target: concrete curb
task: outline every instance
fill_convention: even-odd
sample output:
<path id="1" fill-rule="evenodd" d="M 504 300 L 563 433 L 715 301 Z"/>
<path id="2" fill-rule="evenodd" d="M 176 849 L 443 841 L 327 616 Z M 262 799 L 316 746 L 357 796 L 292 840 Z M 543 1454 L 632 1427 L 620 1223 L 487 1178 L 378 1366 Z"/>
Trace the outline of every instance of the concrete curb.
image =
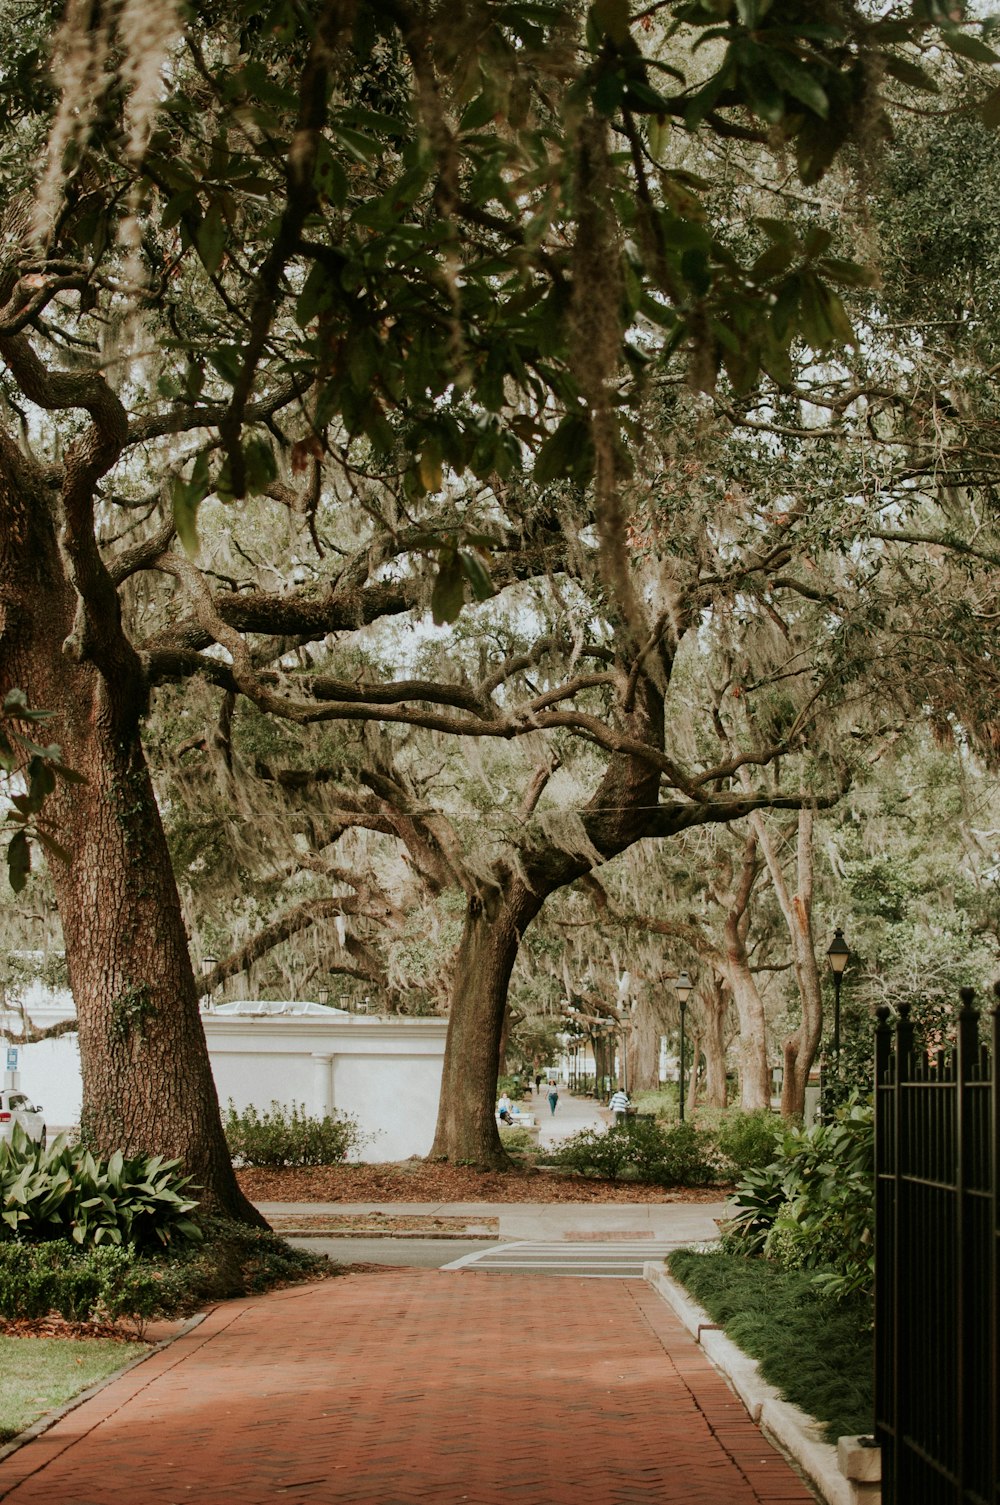
<path id="1" fill-rule="evenodd" d="M 723 1374 L 746 1408 L 749 1415 L 774 1444 L 791 1460 L 826 1505 L 851 1505 L 854 1497 L 851 1486 L 839 1469 L 837 1447 L 822 1440 L 818 1423 L 799 1408 L 784 1400 L 760 1375 L 758 1364 L 741 1351 L 720 1329 L 661 1265 L 650 1262 L 643 1266 L 644 1279 L 669 1304 L 710 1361 Z"/>
<path id="2" fill-rule="evenodd" d="M 292 1228 L 275 1230 L 280 1238 L 315 1239 L 375 1240 L 390 1239 L 418 1241 L 440 1240 L 489 1242 L 501 1240 L 499 1232 L 494 1230 L 484 1231 L 475 1229 L 457 1232 L 427 1231 L 422 1230 L 346 1229 L 325 1230 Z"/>

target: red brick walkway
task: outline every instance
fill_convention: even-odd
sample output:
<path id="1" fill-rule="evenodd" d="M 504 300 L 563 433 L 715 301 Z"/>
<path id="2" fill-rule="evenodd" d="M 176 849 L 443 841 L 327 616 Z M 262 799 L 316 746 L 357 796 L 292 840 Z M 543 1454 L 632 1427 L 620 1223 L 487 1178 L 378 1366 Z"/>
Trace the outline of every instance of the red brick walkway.
<path id="1" fill-rule="evenodd" d="M 322 1505 L 738 1505 L 806 1505 L 814 1498 L 766 1442 L 664 1303 L 642 1282 L 399 1270 L 346 1277 L 220 1307 L 189 1334 L 119 1379 L 0 1465 L 0 1499 L 19 1505 L 264 1505 L 277 1500 Z"/>

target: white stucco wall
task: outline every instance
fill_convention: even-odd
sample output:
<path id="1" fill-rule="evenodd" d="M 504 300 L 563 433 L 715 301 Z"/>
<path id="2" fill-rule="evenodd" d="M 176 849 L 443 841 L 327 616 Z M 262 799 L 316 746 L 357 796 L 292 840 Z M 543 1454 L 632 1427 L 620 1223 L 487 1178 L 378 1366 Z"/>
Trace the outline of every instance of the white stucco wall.
<path id="1" fill-rule="evenodd" d="M 326 1009 L 320 1014 L 272 1016 L 205 1014 L 203 1020 L 213 1074 L 223 1110 L 230 1098 L 239 1110 L 251 1105 L 263 1111 L 276 1101 L 287 1107 L 297 1102 L 315 1115 L 338 1110 L 357 1120 L 363 1139 L 355 1158 L 367 1161 L 389 1161 L 425 1155 L 431 1147 L 439 1100 L 447 1020 L 357 1016 Z M 75 1033 L 21 1047 L 16 1085 L 43 1106 L 50 1133 L 77 1125 L 82 1095 L 78 1047 Z M 40 1028 L 71 1015 L 72 999 L 68 994 L 25 1000 L 31 1017 Z M 20 1021 L 12 1015 L 8 1025 L 19 1033 Z M 6 1034 L 7 1017 L 0 1014 L 0 1033 Z"/>
<path id="2" fill-rule="evenodd" d="M 438 1108 L 447 1020 L 332 1014 L 328 1020 L 314 1016 L 267 1018 L 207 1015 L 203 1019 L 214 1077 L 223 1107 L 231 1099 L 239 1110 L 252 1103 L 260 1110 L 275 1100 L 287 1105 L 298 1102 L 317 1115 L 336 1110 L 355 1118 L 365 1138 L 356 1158 L 368 1161 L 391 1161 L 426 1154 L 431 1147 Z"/>

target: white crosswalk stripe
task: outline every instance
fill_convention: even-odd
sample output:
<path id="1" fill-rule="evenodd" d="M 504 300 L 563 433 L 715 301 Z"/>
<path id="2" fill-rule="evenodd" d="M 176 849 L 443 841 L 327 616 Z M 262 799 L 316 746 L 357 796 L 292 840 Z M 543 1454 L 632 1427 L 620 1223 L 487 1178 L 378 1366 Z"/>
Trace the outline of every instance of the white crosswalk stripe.
<path id="1" fill-rule="evenodd" d="M 504 1273 L 530 1273 L 591 1278 L 641 1278 L 645 1262 L 662 1262 L 667 1252 L 676 1247 L 676 1242 L 652 1239 L 622 1240 L 544 1242 L 522 1241 L 488 1248 L 467 1255 L 443 1267 L 447 1271 L 468 1270 Z"/>

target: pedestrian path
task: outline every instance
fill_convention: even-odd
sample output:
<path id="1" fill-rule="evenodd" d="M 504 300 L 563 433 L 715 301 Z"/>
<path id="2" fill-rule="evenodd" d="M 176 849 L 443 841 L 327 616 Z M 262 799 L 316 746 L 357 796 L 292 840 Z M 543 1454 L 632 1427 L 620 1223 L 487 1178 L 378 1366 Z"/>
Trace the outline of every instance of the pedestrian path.
<path id="1" fill-rule="evenodd" d="M 585 1129 L 602 1130 L 608 1126 L 610 1116 L 603 1104 L 592 1098 L 572 1096 L 567 1088 L 559 1087 L 559 1097 L 554 1115 L 550 1110 L 546 1095 L 546 1087 L 543 1082 L 541 1089 L 525 1100 L 523 1106 L 533 1113 L 539 1130 L 539 1147 L 543 1149 L 554 1147 Z"/>
<path id="2" fill-rule="evenodd" d="M 114 1381 L 0 1464 L 0 1499 L 15 1505 L 266 1505 L 550 1505 L 807 1505 L 815 1498 L 760 1433 L 666 1304 L 642 1281 L 553 1281 L 533 1274 L 486 1278 L 472 1273 L 398 1270 L 347 1276 L 219 1306 L 197 1327 Z"/>
<path id="3" fill-rule="evenodd" d="M 591 1240 L 575 1242 L 525 1241 L 491 1247 L 468 1254 L 441 1267 L 449 1271 L 464 1269 L 496 1273 L 523 1273 L 590 1278 L 641 1278 L 646 1261 L 662 1262 L 668 1252 L 678 1245 L 667 1241 L 615 1239 L 601 1242 Z"/>

